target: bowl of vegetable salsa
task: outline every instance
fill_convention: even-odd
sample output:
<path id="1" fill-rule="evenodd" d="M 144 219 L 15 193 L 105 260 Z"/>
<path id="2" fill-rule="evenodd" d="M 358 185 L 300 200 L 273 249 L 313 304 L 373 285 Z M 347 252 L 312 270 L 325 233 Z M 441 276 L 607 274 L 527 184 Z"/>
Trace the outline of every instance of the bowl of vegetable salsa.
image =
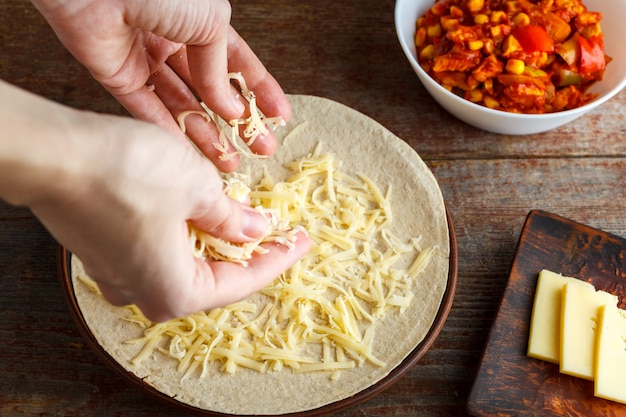
<path id="1" fill-rule="evenodd" d="M 396 31 L 401 45 L 411 65 L 426 89 L 446 110 L 467 123 L 490 132 L 515 135 L 538 133 L 556 128 L 581 116 L 610 99 L 626 86 L 626 20 L 626 0 L 438 0 L 397 0 L 395 10 Z"/>

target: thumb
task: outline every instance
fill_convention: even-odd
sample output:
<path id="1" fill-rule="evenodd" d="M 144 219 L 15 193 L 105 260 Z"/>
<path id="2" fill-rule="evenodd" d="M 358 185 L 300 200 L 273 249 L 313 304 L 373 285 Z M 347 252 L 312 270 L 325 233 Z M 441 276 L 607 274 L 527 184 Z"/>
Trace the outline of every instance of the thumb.
<path id="1" fill-rule="evenodd" d="M 218 195 L 209 196 L 208 204 L 196 215 L 192 217 L 191 222 L 197 228 L 211 235 L 227 241 L 236 243 L 247 242 L 263 237 L 267 229 L 267 219 L 257 211 L 247 205 L 229 197 L 222 192 L 216 194 Z"/>

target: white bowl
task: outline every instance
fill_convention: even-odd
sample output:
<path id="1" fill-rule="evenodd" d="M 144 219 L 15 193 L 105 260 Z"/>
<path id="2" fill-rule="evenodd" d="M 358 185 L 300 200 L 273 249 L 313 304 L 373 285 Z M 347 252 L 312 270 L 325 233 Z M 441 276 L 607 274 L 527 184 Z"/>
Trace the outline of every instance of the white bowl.
<path id="1" fill-rule="evenodd" d="M 395 23 L 397 35 L 402 48 L 410 63 L 423 85 L 438 103 L 456 117 L 469 124 L 487 131 L 503 134 L 518 135 L 539 133 L 559 127 L 581 116 L 605 102 L 618 93 L 626 84 L 626 24 L 624 20 L 626 16 L 626 0 L 583 0 L 589 11 L 600 11 L 604 15 L 601 24 L 605 42 L 605 52 L 614 59 L 607 65 L 602 81 L 595 83 L 589 91 L 598 95 L 596 99 L 581 107 L 575 109 L 546 114 L 519 114 L 490 109 L 464 99 L 448 91 L 431 78 L 421 67 L 417 61 L 414 40 L 416 19 L 424 15 L 433 4 L 435 0 L 397 0 L 395 7 Z"/>

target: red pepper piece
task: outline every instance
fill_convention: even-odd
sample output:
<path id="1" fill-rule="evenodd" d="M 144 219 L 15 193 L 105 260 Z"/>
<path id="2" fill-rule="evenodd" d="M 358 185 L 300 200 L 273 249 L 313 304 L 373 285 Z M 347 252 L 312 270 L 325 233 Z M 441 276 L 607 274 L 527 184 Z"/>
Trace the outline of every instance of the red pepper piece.
<path id="1" fill-rule="evenodd" d="M 528 25 L 515 28 L 512 33 L 516 40 L 518 40 L 524 51 L 528 53 L 539 52 L 550 52 L 554 51 L 554 43 L 550 36 L 544 27 L 535 25 Z"/>
<path id="2" fill-rule="evenodd" d="M 606 65 L 604 51 L 603 40 L 601 36 L 593 36 L 588 40 L 579 35 L 578 40 L 580 47 L 580 69 L 581 73 L 592 73 L 604 70 Z"/>

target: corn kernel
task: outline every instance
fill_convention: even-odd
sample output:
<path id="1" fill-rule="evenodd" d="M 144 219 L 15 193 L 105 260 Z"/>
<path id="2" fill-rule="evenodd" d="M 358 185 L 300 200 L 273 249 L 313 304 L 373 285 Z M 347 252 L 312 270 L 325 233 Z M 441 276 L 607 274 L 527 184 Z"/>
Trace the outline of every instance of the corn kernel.
<path id="1" fill-rule="evenodd" d="M 493 95 L 494 94 L 493 83 L 493 79 L 489 78 L 490 79 L 485 80 L 483 84 L 485 91 L 489 92 L 488 93 Z"/>
<path id="2" fill-rule="evenodd" d="M 507 1 L 505 5 L 506 7 L 507 12 L 511 13 L 516 12 L 520 10 L 520 7 L 517 0 L 513 0 L 515 1 Z"/>
<path id="3" fill-rule="evenodd" d="M 454 30 L 459 24 L 459 20 L 454 18 L 451 16 L 445 16 L 440 19 L 443 30 L 450 31 Z"/>
<path id="4" fill-rule="evenodd" d="M 480 85 L 480 82 L 470 75 L 469 77 L 468 75 L 466 82 L 468 90 L 472 91 L 476 91 L 477 87 Z"/>
<path id="5" fill-rule="evenodd" d="M 450 11 L 450 15 L 454 17 L 459 18 L 464 16 L 464 13 L 462 9 L 457 6 L 451 6 Z"/>
<path id="6" fill-rule="evenodd" d="M 502 35 L 502 30 L 500 26 L 492 26 L 490 29 L 490 33 L 493 38 L 498 37 Z"/>
<path id="7" fill-rule="evenodd" d="M 521 12 L 522 13 L 518 13 L 513 19 L 513 22 L 518 26 L 526 26 L 530 24 L 530 20 L 529 16 L 525 13 Z"/>
<path id="8" fill-rule="evenodd" d="M 478 14 L 474 16 L 474 23 L 478 25 L 482 25 L 487 23 L 489 21 L 489 17 L 487 15 L 483 14 Z"/>
<path id="9" fill-rule="evenodd" d="M 447 31 L 451 31 L 455 30 L 459 23 L 459 19 L 453 18 L 449 16 L 445 16 L 440 19 L 442 28 Z"/>
<path id="10" fill-rule="evenodd" d="M 493 11 L 491 14 L 490 19 L 492 23 L 497 23 L 504 22 L 506 18 L 506 13 L 502 11 Z"/>
<path id="11" fill-rule="evenodd" d="M 484 0 L 469 0 L 467 3 L 467 7 L 470 12 L 475 13 L 476 13 L 483 9 L 484 5 Z"/>
<path id="12" fill-rule="evenodd" d="M 442 30 L 441 26 L 437 23 L 437 24 L 430 25 L 427 29 L 427 33 L 430 38 L 434 38 L 439 37 L 442 35 Z"/>
<path id="13" fill-rule="evenodd" d="M 483 95 L 482 91 L 481 91 L 477 89 L 475 90 L 469 91 L 466 96 L 466 100 L 467 99 L 472 102 L 476 103 L 482 101 L 484 96 Z"/>
<path id="14" fill-rule="evenodd" d="M 427 37 L 425 29 L 421 27 L 417 30 L 415 38 L 415 45 L 419 47 L 424 45 L 426 41 Z"/>
<path id="15" fill-rule="evenodd" d="M 494 98 L 490 96 L 485 96 L 483 102 L 484 103 L 486 107 L 494 109 L 498 107 L 499 105 L 498 101 Z"/>
<path id="16" fill-rule="evenodd" d="M 518 59 L 509 59 L 506 64 L 505 68 L 506 72 L 513 74 L 520 75 L 524 73 L 525 65 L 523 61 Z"/>
<path id="17" fill-rule="evenodd" d="M 487 54 L 492 54 L 495 50 L 495 45 L 492 39 L 486 39 L 483 41 L 484 45 L 484 52 Z"/>
<path id="18" fill-rule="evenodd" d="M 481 40 L 474 40 L 468 42 L 468 48 L 473 51 L 476 51 L 482 49 L 484 45 L 484 42 Z"/>
<path id="19" fill-rule="evenodd" d="M 434 58 L 435 50 L 434 46 L 431 44 L 432 45 L 427 45 L 420 53 L 420 59 L 422 59 L 429 60 Z"/>

